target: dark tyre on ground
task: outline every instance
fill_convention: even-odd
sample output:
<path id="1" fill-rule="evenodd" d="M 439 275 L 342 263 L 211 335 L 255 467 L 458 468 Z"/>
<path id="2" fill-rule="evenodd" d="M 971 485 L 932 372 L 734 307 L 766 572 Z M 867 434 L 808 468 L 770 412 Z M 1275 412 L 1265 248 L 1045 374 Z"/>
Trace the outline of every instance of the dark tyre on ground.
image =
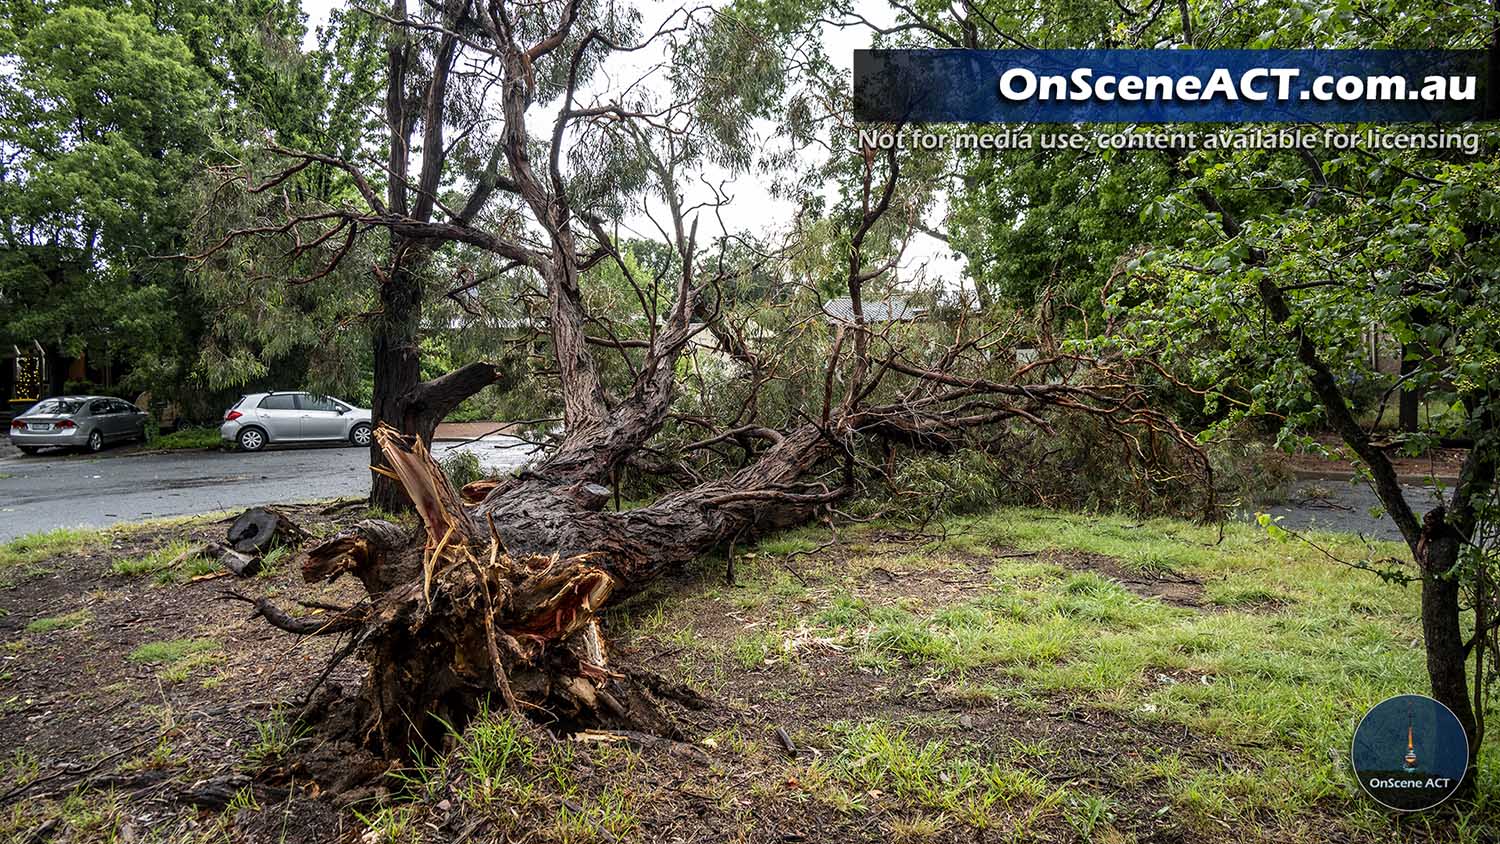
<path id="1" fill-rule="evenodd" d="M 266 437 L 263 431 L 257 428 L 245 428 L 237 436 L 237 444 L 240 450 L 251 452 L 262 450 L 266 444 Z"/>
<path id="2" fill-rule="evenodd" d="M 18 446 L 19 450 L 26 455 L 36 455 L 40 449 L 34 446 Z"/>
<path id="3" fill-rule="evenodd" d="M 363 447 L 368 447 L 372 439 L 372 428 L 370 424 L 366 423 L 357 423 L 351 431 L 350 436 L 350 441 L 354 446 Z"/>
<path id="4" fill-rule="evenodd" d="M 104 448 L 104 442 L 102 433 L 97 429 L 89 433 L 85 446 L 85 450 L 90 453 L 98 453 Z"/>

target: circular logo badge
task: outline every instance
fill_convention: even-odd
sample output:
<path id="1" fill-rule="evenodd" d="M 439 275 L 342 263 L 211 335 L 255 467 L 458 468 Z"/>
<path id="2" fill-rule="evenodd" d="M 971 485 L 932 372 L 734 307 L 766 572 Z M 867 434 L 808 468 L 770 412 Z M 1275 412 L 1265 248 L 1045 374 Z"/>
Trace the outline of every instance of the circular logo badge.
<path id="1" fill-rule="evenodd" d="M 1455 715 L 1443 704 L 1427 696 L 1410 694 L 1392 697 L 1377 704 L 1366 713 L 1354 733 L 1351 762 L 1361 789 L 1371 798 L 1386 807 L 1400 811 L 1418 811 L 1434 807 L 1450 797 L 1457 789 L 1467 769 L 1469 744 L 1467 735 Z"/>

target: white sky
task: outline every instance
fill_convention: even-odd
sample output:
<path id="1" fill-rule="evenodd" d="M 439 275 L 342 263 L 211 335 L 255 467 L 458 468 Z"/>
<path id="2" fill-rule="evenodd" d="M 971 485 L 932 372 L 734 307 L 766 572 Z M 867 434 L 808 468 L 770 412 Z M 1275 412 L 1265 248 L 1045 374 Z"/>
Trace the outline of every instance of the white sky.
<path id="1" fill-rule="evenodd" d="M 753 176 L 742 175 L 727 184 L 734 201 L 723 213 L 729 225 L 759 236 L 778 235 L 778 225 L 790 222 L 796 210 L 790 202 L 773 198 Z M 961 284 L 962 262 L 953 256 L 943 242 L 919 232 L 908 244 L 900 273 L 905 282 L 940 282 L 943 289 L 956 290 Z M 831 60 L 845 72 L 852 75 L 853 50 L 870 47 L 872 34 L 866 27 L 833 28 L 825 26 L 825 46 Z M 331 9 L 345 7 L 345 0 L 300 0 L 308 21 L 309 33 L 306 46 L 314 45 L 313 30 L 327 23 Z M 653 31 L 664 15 L 680 4 L 666 0 L 638 0 L 634 5 L 644 13 L 643 31 Z M 884 26 L 891 18 L 889 5 L 877 0 L 856 0 L 856 10 L 869 20 Z M 656 238 L 657 228 L 648 218 L 621 220 L 621 227 L 643 238 Z M 700 237 L 719 233 L 717 222 L 710 214 L 700 221 Z M 940 206 L 930 213 L 927 222 L 938 227 L 944 209 Z M 627 77 L 617 72 L 616 79 Z"/>

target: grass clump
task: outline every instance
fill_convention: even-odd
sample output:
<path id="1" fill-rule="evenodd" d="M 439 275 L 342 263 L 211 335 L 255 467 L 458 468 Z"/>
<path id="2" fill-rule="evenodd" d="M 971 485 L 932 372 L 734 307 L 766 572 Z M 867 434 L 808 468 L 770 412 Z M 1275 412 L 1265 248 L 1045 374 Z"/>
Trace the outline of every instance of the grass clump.
<path id="1" fill-rule="evenodd" d="M 134 649 L 127 657 L 131 662 L 149 664 L 172 664 L 198 654 L 221 650 L 221 645 L 212 639 L 179 639 L 144 644 Z"/>
<path id="2" fill-rule="evenodd" d="M 34 620 L 27 625 L 25 629 L 27 633 L 45 633 L 60 630 L 73 629 L 84 625 L 92 621 L 92 613 L 86 609 L 81 609 L 76 611 L 59 616 L 39 618 Z"/>
<path id="3" fill-rule="evenodd" d="M 355 810 L 355 817 L 365 826 L 366 830 L 359 840 L 365 844 L 414 844 L 425 840 L 424 827 L 416 818 L 416 807 L 411 805 L 386 806 L 371 814 L 365 814 Z"/>
<path id="4" fill-rule="evenodd" d="M 270 579 L 279 573 L 282 567 L 293 554 L 293 546 L 285 544 L 279 544 L 263 555 L 257 577 L 263 579 Z"/>
<path id="5" fill-rule="evenodd" d="M 220 663 L 225 659 L 225 655 L 218 651 L 207 651 L 196 653 L 171 663 L 158 674 L 162 682 L 174 684 L 186 682 L 199 669 Z M 205 685 L 211 687 L 217 683 Z"/>
<path id="6" fill-rule="evenodd" d="M 217 563 L 199 553 L 192 553 L 202 545 L 188 539 L 179 539 L 141 556 L 116 560 L 111 565 L 111 571 L 118 575 L 129 577 L 152 575 L 156 583 L 164 585 L 217 570 Z"/>
<path id="7" fill-rule="evenodd" d="M 132 662 L 162 666 L 157 676 L 164 682 L 173 684 L 185 682 L 199 669 L 221 662 L 226 657 L 219 642 L 207 639 L 181 639 L 144 644 L 136 648 L 126 657 Z"/>
<path id="8" fill-rule="evenodd" d="M 149 448 L 163 450 L 200 450 L 219 447 L 222 443 L 218 428 L 193 428 L 182 428 L 167 434 L 160 434 L 150 437 L 147 444 Z"/>
<path id="9" fill-rule="evenodd" d="M 103 545 L 103 534 L 100 530 L 75 528 L 61 528 L 54 530 L 31 534 L 13 539 L 0 545 L 0 579 L 12 574 L 25 574 L 27 569 L 34 569 L 49 558 L 65 554 L 74 554 L 95 550 Z"/>
<path id="10" fill-rule="evenodd" d="M 549 831 L 553 839 L 559 842 L 591 842 L 603 840 L 626 840 L 638 830 L 640 822 L 630 808 L 631 799 L 623 789 L 611 786 L 606 788 L 594 799 L 576 809 L 566 804 L 561 807 Z M 602 829 L 608 836 L 599 834 Z"/>
<path id="11" fill-rule="evenodd" d="M 15 786 L 24 785 L 33 781 L 40 775 L 41 770 L 40 761 L 35 754 L 23 748 L 13 750 L 10 757 L 4 764 L 4 779 L 0 781 Z"/>
<path id="12" fill-rule="evenodd" d="M 285 758 L 310 735 L 310 730 L 304 725 L 290 719 L 281 710 L 273 710 L 266 719 L 251 721 L 256 733 L 256 739 L 247 750 L 244 757 L 246 765 L 253 770 L 265 767 Z"/>
<path id="13" fill-rule="evenodd" d="M 730 645 L 730 654 L 734 661 L 741 669 L 752 670 L 772 661 L 775 656 L 781 651 L 782 643 L 781 637 L 768 631 L 763 631 L 737 636 Z"/>
<path id="14" fill-rule="evenodd" d="M 507 716 L 491 714 L 483 708 L 480 714 L 458 738 L 458 759 L 460 768 L 476 783 L 492 783 L 505 776 L 516 774 L 537 750 L 534 740 L 524 734 L 515 720 Z"/>

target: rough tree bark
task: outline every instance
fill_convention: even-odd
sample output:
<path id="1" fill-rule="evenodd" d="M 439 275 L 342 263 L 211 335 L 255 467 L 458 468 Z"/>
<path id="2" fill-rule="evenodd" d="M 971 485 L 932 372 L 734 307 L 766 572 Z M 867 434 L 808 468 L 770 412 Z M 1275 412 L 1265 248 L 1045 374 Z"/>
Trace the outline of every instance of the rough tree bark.
<path id="1" fill-rule="evenodd" d="M 373 424 L 392 424 L 404 427 L 406 397 L 417 389 L 420 379 L 420 355 L 419 350 L 422 286 L 417 273 L 408 265 L 398 259 L 389 273 L 377 274 L 380 311 L 372 327 L 373 381 L 371 416 Z M 399 512 L 408 506 L 399 487 L 378 472 L 372 472 L 371 504 L 391 512 Z M 372 443 L 370 452 L 372 469 L 384 465 L 384 454 Z M 399 255 L 401 251 L 398 237 L 392 236 L 392 255 Z"/>
<path id="2" fill-rule="evenodd" d="M 372 423 L 385 423 L 430 444 L 437 425 L 461 401 L 499 378 L 497 368 L 483 363 L 426 383 L 422 382 L 420 345 L 425 288 L 423 276 L 431 255 L 430 240 L 412 232 L 410 228 L 389 227 L 388 267 L 372 267 L 380 307 L 372 326 L 373 366 Z M 444 138 L 449 79 L 458 48 L 457 35 L 446 33 L 438 39 L 420 101 L 413 101 L 408 90 L 409 79 L 423 64 L 418 42 L 402 23 L 408 20 L 406 0 L 392 0 L 389 18 L 394 24 L 388 37 L 385 120 L 389 134 L 385 204 L 373 209 L 403 221 L 419 231 L 432 224 L 447 154 Z M 409 506 L 403 492 L 379 469 L 385 465 L 382 450 L 371 442 L 371 503 L 393 513 Z M 454 218 L 455 224 L 466 225 L 497 186 L 491 172 L 481 176 L 464 208 Z M 420 153 L 421 165 L 413 180 L 410 161 L 414 151 Z M 413 139 L 419 125 L 423 132 L 415 150 Z M 444 17 L 449 23 L 459 10 L 448 10 Z"/>

